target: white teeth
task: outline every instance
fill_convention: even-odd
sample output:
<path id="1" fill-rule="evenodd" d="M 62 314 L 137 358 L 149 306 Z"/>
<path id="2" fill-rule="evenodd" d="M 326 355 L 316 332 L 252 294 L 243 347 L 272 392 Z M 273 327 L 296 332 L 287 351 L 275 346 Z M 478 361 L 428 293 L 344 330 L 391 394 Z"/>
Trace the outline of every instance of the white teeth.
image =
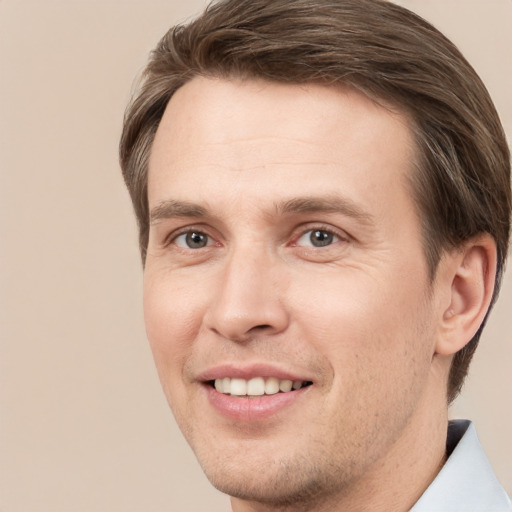
<path id="1" fill-rule="evenodd" d="M 214 384 L 215 388 L 218 392 L 235 396 L 258 396 L 275 394 L 279 392 L 287 392 L 300 389 L 307 381 L 280 380 L 272 377 L 265 379 L 261 377 L 256 377 L 249 380 L 238 378 L 234 378 L 224 377 L 226 378 L 215 379 Z"/>
<path id="2" fill-rule="evenodd" d="M 260 396 L 264 394 L 266 389 L 264 378 L 258 377 L 252 379 L 248 381 L 247 386 L 247 394 L 251 396 Z"/>
<path id="3" fill-rule="evenodd" d="M 247 381 L 243 379 L 236 378 L 232 378 L 234 379 L 231 379 L 230 394 L 238 396 L 245 395 L 247 394 Z"/>
<path id="4" fill-rule="evenodd" d="M 278 393 L 279 391 L 279 380 L 275 378 L 268 378 L 265 383 L 265 394 L 269 395 Z"/>
<path id="5" fill-rule="evenodd" d="M 290 380 L 281 380 L 279 384 L 279 390 L 282 392 L 288 392 L 292 390 L 292 388 L 293 382 Z"/>

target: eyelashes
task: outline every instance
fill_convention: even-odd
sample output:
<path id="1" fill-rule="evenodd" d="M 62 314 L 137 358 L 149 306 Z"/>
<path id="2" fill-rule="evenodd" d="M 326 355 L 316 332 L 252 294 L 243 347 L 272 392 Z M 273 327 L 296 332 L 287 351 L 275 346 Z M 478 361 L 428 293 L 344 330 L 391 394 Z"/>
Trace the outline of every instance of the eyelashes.
<path id="1" fill-rule="evenodd" d="M 298 239 L 294 246 L 309 247 L 319 248 L 326 247 L 335 243 L 341 241 L 340 237 L 335 233 L 331 230 L 323 228 L 316 228 L 305 231 Z"/>
<path id="2" fill-rule="evenodd" d="M 209 235 L 198 230 L 191 230 L 185 232 L 178 235 L 171 241 L 177 246 L 182 248 L 195 249 L 201 249 L 212 245 L 212 239 Z"/>
<path id="3" fill-rule="evenodd" d="M 343 231 L 330 226 L 310 223 L 310 224 L 300 226 L 295 229 L 290 236 L 285 237 L 284 242 L 285 246 L 293 248 L 303 248 L 309 251 L 314 250 L 326 250 L 333 246 L 341 243 L 350 241 L 350 237 Z M 164 247 L 171 248 L 175 248 L 180 251 L 197 252 L 215 247 L 222 247 L 223 243 L 219 241 L 220 236 L 216 233 L 210 234 L 208 227 L 202 226 L 186 226 L 167 236 L 163 244 Z"/>

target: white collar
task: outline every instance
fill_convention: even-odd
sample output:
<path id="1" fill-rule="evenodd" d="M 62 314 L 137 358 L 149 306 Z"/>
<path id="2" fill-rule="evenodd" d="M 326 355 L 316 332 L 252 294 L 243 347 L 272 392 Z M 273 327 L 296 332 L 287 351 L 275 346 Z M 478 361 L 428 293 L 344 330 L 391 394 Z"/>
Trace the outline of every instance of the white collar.
<path id="1" fill-rule="evenodd" d="M 512 505 L 510 499 L 498 480 L 479 441 L 474 424 L 467 420 L 456 420 L 449 423 L 448 431 L 447 450 L 450 456 L 436 478 L 413 507 L 410 512 L 512 512 Z"/>

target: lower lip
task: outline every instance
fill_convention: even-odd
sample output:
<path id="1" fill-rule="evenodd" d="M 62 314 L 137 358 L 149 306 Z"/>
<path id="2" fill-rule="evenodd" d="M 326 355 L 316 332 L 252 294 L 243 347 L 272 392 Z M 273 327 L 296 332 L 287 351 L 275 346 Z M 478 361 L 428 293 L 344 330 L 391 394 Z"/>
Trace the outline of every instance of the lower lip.
<path id="1" fill-rule="evenodd" d="M 265 395 L 255 398 L 238 397 L 220 393 L 209 385 L 204 385 L 210 403 L 214 408 L 218 412 L 225 417 L 240 422 L 253 422 L 267 419 L 290 407 L 304 396 L 308 391 L 311 386 L 308 386 L 295 391 L 282 393 L 282 392 L 271 395 Z"/>

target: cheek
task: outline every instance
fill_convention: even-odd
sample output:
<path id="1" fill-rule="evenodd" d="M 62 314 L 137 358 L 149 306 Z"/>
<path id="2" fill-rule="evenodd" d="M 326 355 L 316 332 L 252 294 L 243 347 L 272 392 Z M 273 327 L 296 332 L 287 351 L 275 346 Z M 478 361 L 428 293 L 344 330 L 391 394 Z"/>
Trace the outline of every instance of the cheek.
<path id="1" fill-rule="evenodd" d="M 430 309 L 420 294 L 396 292 L 393 295 L 381 295 L 382 301 L 370 300 L 365 314 L 361 304 L 359 317 L 353 310 L 351 315 L 354 337 L 347 342 L 351 345 L 347 350 L 351 357 L 351 363 L 355 369 L 353 374 L 355 385 L 354 396 L 359 397 L 361 403 L 371 404 L 375 414 L 388 423 L 400 422 L 399 410 L 405 417 L 417 401 L 427 385 L 435 334 L 434 325 L 430 316 Z"/>
<path id="2" fill-rule="evenodd" d="M 430 303 L 426 298 L 426 289 L 423 282 L 395 279 L 390 275 L 380 275 L 378 280 L 367 273 L 354 271 L 339 272 L 335 278 L 311 280 L 307 283 L 294 285 L 295 306 L 298 310 L 293 316 L 299 321 L 307 339 L 316 345 L 317 350 L 327 356 L 334 370 L 335 378 L 344 381 L 353 377 L 363 383 L 368 391 L 380 386 L 379 382 L 394 389 L 402 379 L 412 379 L 410 373 L 429 368 L 434 336 Z"/>
<path id="3" fill-rule="evenodd" d="M 163 384 L 171 379 L 181 377 L 183 365 L 192 347 L 192 342 L 196 337 L 201 324 L 202 313 L 201 306 L 198 302 L 199 294 L 191 293 L 189 289 L 164 278 L 146 275 L 144 281 L 144 316 L 147 335 L 159 374 Z"/>

